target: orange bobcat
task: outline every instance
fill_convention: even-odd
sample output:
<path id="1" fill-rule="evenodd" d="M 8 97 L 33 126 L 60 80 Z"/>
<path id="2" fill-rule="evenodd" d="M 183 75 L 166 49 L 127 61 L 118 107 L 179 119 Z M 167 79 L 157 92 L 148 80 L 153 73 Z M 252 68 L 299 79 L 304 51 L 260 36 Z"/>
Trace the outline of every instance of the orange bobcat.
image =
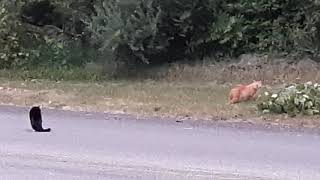
<path id="1" fill-rule="evenodd" d="M 229 96 L 229 104 L 232 104 L 253 99 L 257 98 L 256 97 L 256 94 L 259 88 L 261 88 L 262 84 L 262 82 L 260 81 L 254 81 L 254 82 L 248 85 L 241 85 L 243 84 L 238 85 L 232 89 L 231 90 Z"/>

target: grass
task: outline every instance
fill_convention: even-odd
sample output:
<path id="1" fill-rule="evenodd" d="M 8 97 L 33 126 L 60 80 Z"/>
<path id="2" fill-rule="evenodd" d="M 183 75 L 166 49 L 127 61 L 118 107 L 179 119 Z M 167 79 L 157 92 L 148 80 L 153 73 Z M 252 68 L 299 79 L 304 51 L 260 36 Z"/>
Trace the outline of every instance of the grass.
<path id="1" fill-rule="evenodd" d="M 218 120 L 243 120 L 255 123 L 295 126 L 320 127 L 320 123 L 316 117 L 300 117 L 290 118 L 285 115 L 262 115 L 257 112 L 256 102 L 245 102 L 233 105 L 227 105 L 228 92 L 232 86 L 239 83 L 249 83 L 253 80 L 263 80 L 264 88 L 269 89 L 279 88 L 286 83 L 311 81 L 319 83 L 320 75 L 316 67 L 310 67 L 310 62 L 304 66 L 298 65 L 287 67 L 286 64 L 270 63 L 259 69 L 244 65 L 245 69 L 241 67 L 229 68 L 236 63 L 228 63 L 176 64 L 165 67 L 157 67 L 138 72 L 133 76 L 122 79 L 112 79 L 100 76 L 101 72 L 97 73 L 93 70 L 79 68 L 72 71 L 45 70 L 30 72 L 24 72 L 8 70 L 0 72 L 1 77 L 0 82 L 0 103 L 24 106 L 39 105 L 49 107 L 73 110 L 98 111 L 128 113 L 146 116 L 160 116 L 189 117 L 197 119 Z M 290 72 L 293 68 L 297 72 Z"/>
<path id="2" fill-rule="evenodd" d="M 254 114 L 255 110 L 254 104 L 248 103 L 233 106 L 227 105 L 227 95 L 229 87 L 225 86 L 206 83 L 195 84 L 175 83 L 148 81 L 111 81 L 102 83 L 62 82 L 55 82 L 43 80 L 29 81 L 12 81 L 8 82 L 3 78 L 0 82 L 2 87 L 10 87 L 9 91 L 7 88 L 2 90 L 2 95 L 12 96 L 11 101 L 19 105 L 39 103 L 45 106 L 76 107 L 86 110 L 101 111 L 119 111 L 131 113 L 166 116 L 186 116 L 202 118 L 230 118 L 235 116 L 248 115 Z M 14 97 L 15 92 L 20 95 Z M 21 94 L 26 90 L 25 95 Z"/>
<path id="3" fill-rule="evenodd" d="M 103 75 L 100 69 L 87 68 L 87 69 L 82 68 L 78 67 L 68 68 L 70 69 L 62 68 L 59 69 L 55 68 L 48 67 L 46 68 L 38 68 L 31 70 L 33 71 L 19 70 L 9 70 L 3 69 L 5 70 L 0 70 L 0 77 L 4 77 L 10 80 L 21 80 L 42 79 L 46 79 L 54 81 L 61 81 L 59 80 L 69 81 L 80 80 L 85 82 L 86 81 L 98 81 L 104 79 L 108 78 L 107 77 Z"/>

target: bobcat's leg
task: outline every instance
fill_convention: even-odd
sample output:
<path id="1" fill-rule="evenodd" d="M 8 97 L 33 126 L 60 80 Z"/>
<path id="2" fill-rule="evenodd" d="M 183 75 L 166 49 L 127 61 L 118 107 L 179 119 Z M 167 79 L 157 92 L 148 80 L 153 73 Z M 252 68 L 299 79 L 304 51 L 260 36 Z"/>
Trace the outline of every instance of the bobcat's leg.
<path id="1" fill-rule="evenodd" d="M 258 93 L 256 91 L 251 97 L 250 99 L 252 100 L 256 100 L 258 96 Z"/>

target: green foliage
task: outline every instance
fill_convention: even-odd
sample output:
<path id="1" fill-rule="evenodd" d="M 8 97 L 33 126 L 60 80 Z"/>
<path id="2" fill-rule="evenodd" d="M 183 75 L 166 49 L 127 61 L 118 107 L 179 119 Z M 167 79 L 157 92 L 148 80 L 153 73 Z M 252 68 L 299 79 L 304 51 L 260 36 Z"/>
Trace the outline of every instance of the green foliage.
<path id="1" fill-rule="evenodd" d="M 21 45 L 19 34 L 22 30 L 20 22 L 15 19 L 15 14 L 10 12 L 8 10 L 11 4 L 11 3 L 2 2 L 0 5 L 0 68 L 9 68 L 20 65 L 25 57 L 26 57 L 30 54 L 24 52 L 24 48 Z"/>
<path id="2" fill-rule="evenodd" d="M 80 42 L 76 42 L 72 41 L 73 42 L 63 41 L 57 41 L 46 36 L 45 36 L 43 40 L 38 40 L 36 47 L 31 47 L 33 48 L 26 49 L 29 55 L 25 60 L 23 66 L 19 67 L 24 69 L 34 68 L 35 65 L 41 67 L 48 67 L 52 68 L 69 67 L 75 66 L 79 67 L 83 66 L 87 62 L 95 61 L 94 60 L 96 56 L 93 51 L 92 53 L 89 48 L 83 49 L 81 46 Z"/>
<path id="3" fill-rule="evenodd" d="M 74 66 L 72 67 L 59 67 L 57 68 L 39 67 L 38 66 L 34 68 L 29 70 L 17 69 L 4 70 L 0 70 L 0 76 L 3 77 L 9 78 L 15 80 L 25 80 L 42 79 L 46 79 L 54 81 L 63 81 L 61 80 L 71 81 L 75 80 L 88 81 L 92 82 L 93 81 L 100 81 L 108 78 L 99 72 L 86 71 L 86 69 L 79 67 Z"/>
<path id="4" fill-rule="evenodd" d="M 101 0 L 97 0 L 94 7 L 96 13 L 90 17 L 83 19 L 87 26 L 88 30 L 92 33 L 91 40 L 93 44 L 99 47 L 103 50 L 109 49 L 113 50 L 116 48 L 113 46 L 116 42 L 120 41 L 119 38 L 120 31 L 125 27 L 125 25 L 121 17 L 121 13 L 118 0 L 113 0 L 107 1 Z"/>
<path id="5" fill-rule="evenodd" d="M 95 8 L 96 14 L 91 17 L 90 21 L 87 20 L 86 23 L 88 26 L 89 30 L 92 34 L 92 40 L 102 51 L 106 51 L 105 54 L 110 53 L 115 53 L 123 49 L 123 51 L 130 51 L 132 53 L 137 57 L 141 58 L 145 62 L 147 62 L 146 54 L 150 54 L 152 50 L 156 50 L 154 43 L 154 38 L 156 34 L 157 14 L 155 14 L 155 9 L 152 8 L 152 1 L 146 3 L 147 1 L 141 3 L 135 11 L 136 12 L 125 20 L 120 9 L 118 0 L 104 1 L 106 0 L 98 0 L 95 4 Z M 149 48 L 145 47 L 145 43 L 148 43 Z M 157 48 L 161 48 L 159 45 Z M 118 53 L 123 54 L 123 52 Z"/>
<path id="6" fill-rule="evenodd" d="M 51 1 L 43 0 L 0 0 L 0 68 L 20 68 L 29 69 L 35 66 L 62 68 L 75 66 L 80 67 L 88 62 L 101 60 L 112 69 L 122 63 L 137 66 L 143 64 L 152 64 L 163 63 L 187 59 L 193 60 L 212 55 L 235 56 L 245 53 L 272 53 L 309 55 L 315 58 L 319 58 L 320 53 L 320 6 L 317 0 L 225 0 L 124 0 L 55 0 Z M 34 31 L 25 25 L 35 25 L 40 31 Z M 41 8 L 33 8 L 42 5 L 48 8 L 47 11 Z M 49 30 L 43 25 L 49 25 L 55 27 Z"/>
<path id="7" fill-rule="evenodd" d="M 293 33 L 292 39 L 294 40 L 295 44 L 295 48 L 301 54 L 305 54 L 309 55 L 315 59 L 319 59 L 320 55 L 320 40 L 319 42 L 320 36 L 320 7 L 319 5 L 315 5 L 309 8 L 309 12 L 307 13 L 305 22 L 305 26 L 296 29 Z"/>
<path id="8" fill-rule="evenodd" d="M 126 28 L 120 33 L 121 40 L 120 44 L 123 44 L 128 47 L 133 54 L 144 62 L 149 63 L 152 56 L 160 53 L 164 51 L 168 45 L 168 38 L 164 37 L 160 37 L 159 30 L 157 25 L 160 21 L 161 10 L 157 6 L 153 1 L 141 0 L 138 5 L 134 13 L 125 23 Z"/>
<path id="9" fill-rule="evenodd" d="M 223 1 L 217 0 L 178 0 L 172 1 L 166 0 L 168 1 L 161 1 L 161 6 L 163 13 L 163 17 L 160 23 L 159 27 L 160 33 L 165 33 L 169 41 L 168 52 L 170 55 L 169 57 L 173 60 L 178 60 L 185 57 L 189 56 L 192 54 L 202 54 L 202 45 L 206 43 L 210 37 L 210 29 L 212 25 L 217 19 L 217 12 L 218 4 Z"/>
<path id="10" fill-rule="evenodd" d="M 290 53 L 296 51 L 296 42 L 295 35 L 297 30 L 304 29 L 312 23 L 306 20 L 311 12 L 318 7 L 314 0 L 301 1 L 297 0 L 285 0 L 281 1 L 277 0 L 230 0 L 225 2 L 222 8 L 222 17 L 215 24 L 219 23 L 222 24 L 222 34 L 218 26 L 214 26 L 212 32 L 214 32 L 214 39 L 218 39 L 221 45 L 227 44 L 231 50 L 237 54 L 253 52 L 258 53 L 264 53 L 268 52 L 279 53 Z"/>
<path id="11" fill-rule="evenodd" d="M 117 0 L 110 1 L 100 0 L 95 3 L 95 8 L 97 12 L 90 24 L 95 24 L 95 30 L 91 30 L 99 40 L 102 40 L 103 48 L 110 47 L 115 50 L 119 47 L 125 46 L 130 55 L 132 55 L 146 63 L 153 62 L 166 62 L 179 60 L 194 54 L 205 56 L 214 54 L 231 55 L 239 55 L 243 53 L 294 53 L 298 50 L 301 52 L 316 55 L 318 52 L 317 38 L 318 34 L 317 22 L 319 18 L 318 13 L 319 6 L 316 1 L 310 0 L 306 1 L 292 0 L 286 0 L 282 1 L 274 0 L 230 0 L 226 1 L 214 0 L 167 0 L 163 1 L 157 0 L 139 0 L 133 14 L 127 18 L 123 18 L 121 9 Z M 99 19 L 99 23 L 103 18 L 104 22 L 99 24 L 95 19 Z M 99 32 L 96 30 L 103 27 L 104 31 Z M 304 47 L 302 42 L 309 42 Z M 127 56 L 127 59 L 136 59 Z M 309 38 L 313 38 L 311 42 Z"/>
<path id="12" fill-rule="evenodd" d="M 209 1 L 202 1 L 198 0 L 194 1 L 188 0 L 163 1 L 155 0 L 139 0 L 133 14 L 125 20 L 119 7 L 119 2 L 115 0 L 111 1 L 100 0 L 95 3 L 95 9 L 97 13 L 88 24 L 92 33 L 94 39 L 103 40 L 102 44 L 102 49 L 111 48 L 114 53 L 123 48 L 136 58 L 146 63 L 155 62 L 166 62 L 172 59 L 179 60 L 188 53 L 193 51 L 203 40 L 210 24 L 212 14 L 210 10 Z"/>
<path id="13" fill-rule="evenodd" d="M 87 48 L 84 50 L 78 40 L 62 39 L 58 35 L 49 36 L 45 34 L 41 34 L 37 31 L 31 31 L 19 20 L 19 9 L 26 3 L 23 1 L 9 1 L 1 0 L 3 1 L 0 5 L 0 68 L 14 69 L 21 68 L 26 69 L 33 68 L 36 66 L 59 67 L 68 66 L 73 66 L 75 65 L 80 66 L 89 61 L 95 58 L 95 56 L 89 57 L 89 52 L 93 48 Z"/>
<path id="14" fill-rule="evenodd" d="M 276 93 L 266 92 L 264 94 L 260 99 L 261 102 L 257 105 L 259 110 L 265 113 L 276 113 L 280 114 L 282 113 L 286 113 L 291 116 L 294 116 L 298 114 L 311 115 L 316 115 L 320 114 L 320 85 L 316 83 L 314 84 L 310 82 L 303 84 L 296 84 L 290 85 Z"/>
<path id="15" fill-rule="evenodd" d="M 243 45 L 244 47 L 244 39 L 243 32 L 246 28 L 242 26 L 243 21 L 242 17 L 238 15 L 236 16 L 230 16 L 224 12 L 220 12 L 215 22 L 213 22 L 209 31 L 209 35 L 210 35 L 206 42 L 207 43 L 209 44 L 209 48 L 217 51 L 222 53 L 224 55 L 229 54 L 227 55 L 232 55 L 244 50 Z M 241 49 L 238 47 L 242 47 Z"/>

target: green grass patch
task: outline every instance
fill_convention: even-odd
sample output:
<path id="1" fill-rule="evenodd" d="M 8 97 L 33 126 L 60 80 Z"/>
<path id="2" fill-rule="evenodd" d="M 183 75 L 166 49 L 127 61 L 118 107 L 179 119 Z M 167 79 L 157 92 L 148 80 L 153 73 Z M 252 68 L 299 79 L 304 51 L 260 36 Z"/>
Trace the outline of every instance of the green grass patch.
<path id="1" fill-rule="evenodd" d="M 102 73 L 103 72 L 96 71 L 81 67 L 63 68 L 47 68 L 37 67 L 37 68 L 30 70 L 17 69 L 11 70 L 0 70 L 0 76 L 6 78 L 13 80 L 24 80 L 41 79 L 45 79 L 55 81 L 73 81 L 77 80 L 82 81 L 99 81 L 104 80 L 108 78 L 107 75 Z"/>

